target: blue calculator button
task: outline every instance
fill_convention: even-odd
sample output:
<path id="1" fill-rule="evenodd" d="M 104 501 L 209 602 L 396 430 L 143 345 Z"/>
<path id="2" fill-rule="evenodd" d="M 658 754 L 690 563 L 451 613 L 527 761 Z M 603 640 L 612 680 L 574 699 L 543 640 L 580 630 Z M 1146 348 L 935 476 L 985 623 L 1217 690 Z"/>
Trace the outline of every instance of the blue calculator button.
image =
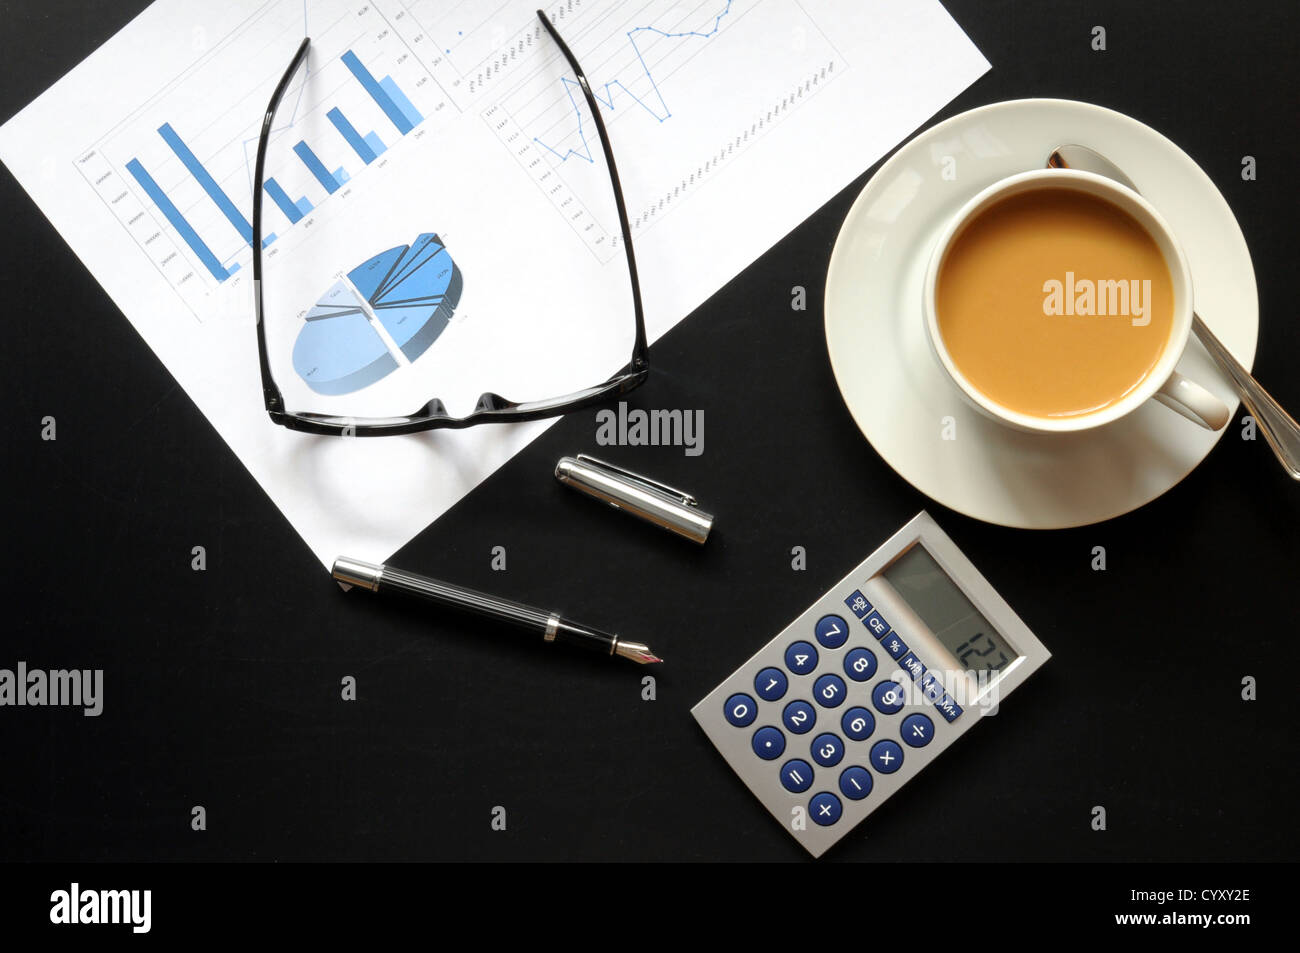
<path id="1" fill-rule="evenodd" d="M 879 611 L 873 610 L 867 616 L 862 619 L 863 624 L 868 628 L 877 639 L 881 638 L 889 632 L 891 628 Z"/>
<path id="2" fill-rule="evenodd" d="M 821 826 L 831 826 L 839 820 L 842 814 L 842 806 L 840 800 L 834 795 L 828 792 L 822 792 L 813 797 L 809 805 L 809 812 L 814 822 Z"/>
<path id="3" fill-rule="evenodd" d="M 814 682 L 814 697 L 818 704 L 828 708 L 838 707 L 844 701 L 847 694 L 846 682 L 837 675 L 831 674 L 824 674 Z"/>
<path id="4" fill-rule="evenodd" d="M 919 681 L 925 674 L 927 670 L 913 652 L 908 652 L 901 661 L 902 668 L 908 672 L 915 681 Z M 762 692 L 760 688 L 760 696 L 762 696 Z"/>
<path id="5" fill-rule="evenodd" d="M 902 740 L 911 747 L 920 748 L 929 744 L 934 734 L 934 726 L 932 721 L 927 715 L 920 713 L 914 713 L 905 718 L 902 723 L 901 732 Z"/>
<path id="6" fill-rule="evenodd" d="M 737 693 L 729 697 L 724 704 L 724 714 L 727 721 L 733 726 L 743 728 L 748 726 L 755 720 L 757 713 L 757 705 L 753 698 L 743 693 Z"/>
<path id="7" fill-rule="evenodd" d="M 756 755 L 765 760 L 774 760 L 782 755 L 786 746 L 785 737 L 779 729 L 769 726 L 759 728 L 753 735 L 752 746 Z"/>
<path id="8" fill-rule="evenodd" d="M 783 671 L 774 667 L 769 667 L 761 670 L 755 678 L 755 689 L 760 698 L 766 701 L 777 701 L 785 695 L 788 685 L 787 677 Z"/>
<path id="9" fill-rule="evenodd" d="M 840 647 L 848 640 L 848 623 L 841 617 L 833 614 L 822 617 L 815 626 L 815 636 L 819 644 L 828 649 L 835 649 Z"/>
<path id="10" fill-rule="evenodd" d="M 797 675 L 806 675 L 816 669 L 819 657 L 816 648 L 811 644 L 805 641 L 798 641 L 791 644 L 787 649 L 784 656 L 786 667 L 793 673 Z"/>
<path id="11" fill-rule="evenodd" d="M 851 650 L 846 654 L 843 667 L 847 676 L 856 681 L 867 681 L 874 675 L 877 669 L 877 661 L 873 653 L 867 649 L 859 647 Z"/>
<path id="12" fill-rule="evenodd" d="M 856 706 L 848 709 L 841 718 L 841 726 L 846 736 L 855 741 L 862 741 L 869 737 L 874 732 L 875 722 L 873 714 L 866 707 Z"/>
<path id="13" fill-rule="evenodd" d="M 872 607 L 871 603 L 864 597 L 860 591 L 856 590 L 845 599 L 846 606 L 860 619 L 866 615 L 871 611 Z"/>
<path id="14" fill-rule="evenodd" d="M 943 697 L 945 693 L 942 683 L 934 673 L 929 673 L 923 677 L 920 683 L 923 695 L 927 701 L 934 703 Z"/>
<path id="15" fill-rule="evenodd" d="M 805 761 L 800 759 L 794 759 L 785 763 L 781 770 L 781 783 L 786 790 L 792 793 L 801 793 L 805 791 L 811 786 L 814 776 L 813 768 Z"/>
<path id="16" fill-rule="evenodd" d="M 816 712 L 812 705 L 802 700 L 795 700 L 786 705 L 783 711 L 782 719 L 788 731 L 795 734 L 803 734 L 809 731 L 816 723 Z"/>
<path id="17" fill-rule="evenodd" d="M 870 754 L 870 760 L 877 771 L 883 774 L 891 774 L 898 770 L 903 760 L 903 752 L 901 747 L 895 742 L 891 740 L 882 740 L 873 745 Z"/>
<path id="18" fill-rule="evenodd" d="M 860 800 L 864 798 L 871 792 L 873 784 L 872 777 L 868 770 L 860 766 L 851 766 L 842 772 L 839 779 L 839 787 L 844 796 L 852 800 Z"/>
<path id="19" fill-rule="evenodd" d="M 963 710 L 948 694 L 944 694 L 942 698 L 933 703 L 945 720 L 950 723 L 954 721 L 961 715 Z"/>
<path id="20" fill-rule="evenodd" d="M 904 688 L 898 683 L 893 681 L 883 681 L 875 686 L 872 693 L 872 701 L 877 710 L 883 714 L 893 714 L 899 711 L 905 704 Z"/>
<path id="21" fill-rule="evenodd" d="M 837 764 L 842 760 L 844 753 L 844 745 L 841 739 L 833 733 L 826 732 L 813 739 L 811 750 L 812 757 L 816 762 L 824 767 L 831 767 Z"/>
<path id="22" fill-rule="evenodd" d="M 889 655 L 894 659 L 899 659 L 908 652 L 908 645 L 895 633 L 891 633 L 882 640 L 882 646 Z"/>

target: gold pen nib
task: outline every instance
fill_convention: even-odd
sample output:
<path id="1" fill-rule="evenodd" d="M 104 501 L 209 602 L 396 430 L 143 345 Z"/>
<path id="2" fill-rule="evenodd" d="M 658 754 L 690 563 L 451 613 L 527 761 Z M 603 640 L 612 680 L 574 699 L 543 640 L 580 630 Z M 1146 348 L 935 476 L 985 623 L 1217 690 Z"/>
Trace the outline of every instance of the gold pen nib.
<path id="1" fill-rule="evenodd" d="M 640 643 L 621 640 L 617 640 L 615 644 L 615 654 L 631 660 L 641 664 L 658 663 L 664 661 L 653 654 L 647 645 Z"/>

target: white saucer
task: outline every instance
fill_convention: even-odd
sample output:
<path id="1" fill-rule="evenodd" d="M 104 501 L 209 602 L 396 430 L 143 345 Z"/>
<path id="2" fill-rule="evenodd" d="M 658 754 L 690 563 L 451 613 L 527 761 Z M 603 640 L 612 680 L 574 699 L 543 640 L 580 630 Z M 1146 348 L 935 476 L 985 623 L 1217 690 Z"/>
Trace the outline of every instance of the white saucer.
<path id="1" fill-rule="evenodd" d="M 826 336 L 833 373 L 850 412 L 874 449 L 906 480 L 939 503 L 974 518 L 1011 527 L 1046 529 L 1086 525 L 1127 513 L 1174 487 L 1206 456 L 1225 431 L 1209 432 L 1153 400 L 1111 425 L 1080 434 L 1042 435 L 1018 432 L 986 418 L 965 404 L 928 349 L 921 309 L 922 281 L 930 251 L 941 226 L 969 197 L 1001 177 L 1043 166 L 1055 145 L 1077 143 L 1093 147 L 1117 163 L 1170 224 L 1186 250 L 1193 277 L 1195 305 L 1199 315 L 1246 368 L 1252 365 L 1257 341 L 1258 305 L 1253 268 L 1243 235 L 1224 198 L 1192 159 L 1165 137 L 1132 118 L 1098 106 L 1066 100 L 1034 99 L 999 103 L 971 110 L 933 127 L 900 149 L 870 180 L 850 210 L 833 251 L 826 286 Z M 1229 382 L 1194 336 L 1177 370 L 1208 388 L 1235 411 L 1239 402 Z M 952 181 L 944 179 L 945 166 L 956 170 Z"/>

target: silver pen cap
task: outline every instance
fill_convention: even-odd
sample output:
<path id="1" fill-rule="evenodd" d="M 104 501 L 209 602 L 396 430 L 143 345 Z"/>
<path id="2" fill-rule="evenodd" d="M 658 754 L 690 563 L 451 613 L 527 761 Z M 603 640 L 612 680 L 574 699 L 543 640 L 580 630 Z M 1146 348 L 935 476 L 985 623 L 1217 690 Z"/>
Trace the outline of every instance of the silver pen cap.
<path id="1" fill-rule="evenodd" d="M 563 484 L 630 514 L 700 544 L 706 542 L 715 517 L 701 510 L 693 496 L 634 472 L 581 453 L 576 458 L 567 456 L 560 459 L 555 470 L 556 479 Z"/>
<path id="2" fill-rule="evenodd" d="M 332 568 L 332 577 L 346 589 L 356 586 L 372 591 L 377 591 L 382 576 L 383 566 L 347 557 L 339 556 L 335 561 Z"/>

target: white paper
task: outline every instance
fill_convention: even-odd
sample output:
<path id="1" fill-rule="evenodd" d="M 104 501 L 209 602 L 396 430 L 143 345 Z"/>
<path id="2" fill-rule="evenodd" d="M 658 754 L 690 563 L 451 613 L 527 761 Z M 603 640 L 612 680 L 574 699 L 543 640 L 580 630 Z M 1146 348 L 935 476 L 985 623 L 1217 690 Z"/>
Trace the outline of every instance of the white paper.
<path id="1" fill-rule="evenodd" d="M 296 76 L 278 116 L 266 171 L 285 194 L 265 197 L 267 328 L 276 376 L 290 409 L 358 416 L 409 413 L 435 396 L 461 414 L 486 390 L 517 400 L 556 396 L 600 381 L 626 362 L 632 348 L 630 297 L 612 197 L 591 118 L 559 52 L 535 21 L 536 0 L 226 0 L 160 0 L 0 130 L 0 157 L 325 565 L 341 554 L 382 561 L 540 433 L 550 422 L 374 439 L 313 438 L 272 425 L 263 409 L 251 305 L 251 167 L 258 129 L 272 89 L 305 33 L 313 37 L 307 72 Z M 545 6 L 589 74 L 610 131 L 631 217 L 651 341 L 669 329 L 983 73 L 989 65 L 936 0 L 565 0 Z M 435 232 L 461 275 L 449 325 L 410 361 L 402 342 L 336 318 L 294 357 L 314 305 L 358 265 Z M 453 297 L 430 268 L 422 276 L 408 327 L 436 327 L 433 304 Z M 408 304 L 392 289 L 371 327 Z"/>

